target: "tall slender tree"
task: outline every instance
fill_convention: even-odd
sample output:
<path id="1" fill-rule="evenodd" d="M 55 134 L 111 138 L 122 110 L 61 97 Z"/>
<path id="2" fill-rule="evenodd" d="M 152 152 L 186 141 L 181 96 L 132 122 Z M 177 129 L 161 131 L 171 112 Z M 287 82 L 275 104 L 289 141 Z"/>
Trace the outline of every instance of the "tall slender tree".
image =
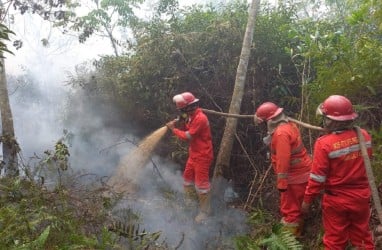
<path id="1" fill-rule="evenodd" d="M 2 25 L 0 35 L 1 39 L 0 62 L 0 110 L 2 130 L 1 141 L 2 143 L 3 161 L 1 164 L 4 169 L 7 176 L 11 177 L 15 177 L 19 175 L 18 166 L 18 161 L 17 154 L 19 150 L 18 144 L 15 138 L 15 135 L 13 123 L 13 117 L 9 100 L 7 82 L 6 77 L 4 56 L 4 52 L 9 52 L 5 43 L 2 42 L 5 40 L 9 40 L 9 34 L 12 33 L 6 26 Z M 3 3 L 4 2 L 0 1 L 0 9 L 3 9 Z M 4 16 L 0 16 L 0 20 L 1 20 L 3 24 Z"/>
<path id="2" fill-rule="evenodd" d="M 254 29 L 256 18 L 260 3 L 260 0 L 252 0 L 249 10 L 248 19 L 243 41 L 242 48 L 236 75 L 234 89 L 229 109 L 229 113 L 236 114 L 240 113 L 242 98 L 243 97 L 247 70 L 253 39 Z M 215 166 L 213 180 L 213 191 L 220 190 L 220 187 L 223 181 L 223 170 L 229 167 L 234 137 L 235 132 L 236 134 L 237 122 L 237 118 L 227 118 L 226 123 Z"/>
<path id="3" fill-rule="evenodd" d="M 5 170 L 6 175 L 10 177 L 14 177 L 18 176 L 18 161 L 17 154 L 19 150 L 18 144 L 15 138 L 15 135 L 13 123 L 13 117 L 9 101 L 7 84 L 6 77 L 4 60 L 2 57 L 1 61 L 0 72 L 0 110 L 1 114 L 2 134 L 1 138 L 3 155 L 3 159 Z M 1 57 L 2 56 L 3 52 L 0 52 Z"/>

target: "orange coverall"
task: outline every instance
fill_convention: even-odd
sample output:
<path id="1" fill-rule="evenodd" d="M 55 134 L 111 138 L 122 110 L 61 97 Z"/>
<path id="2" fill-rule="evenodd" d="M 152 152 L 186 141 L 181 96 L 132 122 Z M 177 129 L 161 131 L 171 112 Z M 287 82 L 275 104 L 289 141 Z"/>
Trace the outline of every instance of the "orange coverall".
<path id="1" fill-rule="evenodd" d="M 174 128 L 173 133 L 179 138 L 183 140 L 189 141 L 189 154 L 183 175 L 184 183 L 185 186 L 189 186 L 195 184 L 195 187 L 198 193 L 207 193 L 210 191 L 209 170 L 213 160 L 213 149 L 211 133 L 208 118 L 198 107 L 193 114 L 187 119 L 185 126 L 185 130 Z"/>
<path id="2" fill-rule="evenodd" d="M 297 227 L 302 219 L 301 206 L 311 167 L 311 159 L 302 141 L 299 129 L 295 123 L 291 122 L 286 122 L 277 126 L 272 135 L 272 138 L 270 146 L 272 166 L 277 176 L 277 189 L 281 191 L 280 196 L 280 210 L 282 217 L 282 223 L 286 225 Z"/>
<path id="3" fill-rule="evenodd" d="M 366 172 L 363 158 L 361 153 L 357 135 L 355 130 L 345 130 L 325 135 L 317 139 L 314 149 L 314 154 L 311 174 L 305 194 L 304 202 L 308 204 L 324 190 L 322 201 L 322 206 L 323 224 L 325 232 L 323 238 L 325 249 L 329 250 L 344 250 L 349 241 L 358 249 L 374 249 L 374 245 L 371 232 L 369 226 L 369 221 L 371 213 L 370 206 L 370 197 L 371 193 Z M 364 130 L 362 130 L 370 156 L 372 155 L 371 144 L 371 136 Z"/>

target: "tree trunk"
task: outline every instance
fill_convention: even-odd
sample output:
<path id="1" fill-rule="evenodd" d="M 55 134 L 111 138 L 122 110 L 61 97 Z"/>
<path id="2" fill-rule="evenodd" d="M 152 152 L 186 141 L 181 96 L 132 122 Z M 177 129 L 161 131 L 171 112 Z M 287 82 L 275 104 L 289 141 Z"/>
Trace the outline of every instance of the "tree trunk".
<path id="1" fill-rule="evenodd" d="M 242 99 L 244 92 L 247 69 L 252 45 L 254 29 L 257 11 L 260 4 L 260 0 L 252 0 L 249 10 L 248 19 L 245 33 L 239 62 L 237 70 L 234 89 L 228 114 L 239 114 L 240 112 Z M 230 160 L 234 137 L 237 125 L 237 118 L 227 118 L 224 132 L 217 157 L 213 177 L 213 191 L 222 190 L 223 178 L 222 179 L 223 171 L 229 167 Z"/>
<path id="2" fill-rule="evenodd" d="M 117 46 L 116 41 L 113 35 L 111 30 L 108 28 L 106 24 L 104 24 L 104 27 L 108 35 L 108 37 L 111 43 L 112 47 L 114 51 L 114 55 L 117 57 L 119 57 L 118 49 Z"/>
<path id="3" fill-rule="evenodd" d="M 0 110 L 2 126 L 2 134 L 1 138 L 3 154 L 3 163 L 5 168 L 5 172 L 6 176 L 13 177 L 18 176 L 19 173 L 18 168 L 18 161 L 17 154 L 19 151 L 19 147 L 15 137 L 13 122 L 13 118 L 11 110 L 9 101 L 7 85 L 4 59 L 1 59 L 0 72 Z M 2 54 L 0 51 L 0 57 Z"/>

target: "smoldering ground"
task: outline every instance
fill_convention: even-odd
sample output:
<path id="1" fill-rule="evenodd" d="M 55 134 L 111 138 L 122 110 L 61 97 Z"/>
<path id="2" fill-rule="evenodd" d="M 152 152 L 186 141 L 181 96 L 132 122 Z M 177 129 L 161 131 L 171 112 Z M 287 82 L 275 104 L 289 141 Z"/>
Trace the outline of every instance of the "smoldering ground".
<path id="1" fill-rule="evenodd" d="M 248 228 L 246 224 L 246 214 L 241 210 L 230 207 L 223 202 L 217 200 L 213 196 L 212 203 L 212 215 L 204 224 L 195 224 L 194 219 L 197 212 L 197 200 L 194 207 L 186 207 L 184 202 L 182 188 L 181 166 L 177 165 L 170 161 L 157 157 L 152 157 L 153 162 L 149 162 L 146 166 L 142 168 L 137 177 L 133 182 L 136 186 L 134 192 L 130 192 L 115 209 L 116 212 L 126 209 L 130 209 L 139 212 L 143 228 L 149 232 L 161 232 L 161 236 L 160 241 L 165 241 L 168 245 L 170 249 L 199 250 L 206 249 L 235 249 L 234 244 L 234 237 L 248 232 Z M 118 220 L 118 212 L 116 217 Z"/>
<path id="2" fill-rule="evenodd" d="M 194 199 L 194 204 L 186 206 L 184 202 L 182 172 L 183 167 L 169 160 L 153 155 L 155 147 L 168 131 L 165 126 L 158 129 L 140 141 L 136 148 L 121 156 L 118 165 L 112 174 L 110 184 L 119 192 L 124 192 L 124 198 L 114 209 L 114 219 L 123 224 L 128 224 L 132 222 L 118 215 L 126 211 L 136 211 L 139 215 L 139 221 L 146 232 L 161 232 L 161 240 L 171 249 L 234 249 L 233 237 L 245 233 L 247 229 L 245 221 L 246 216 L 242 211 L 231 208 L 225 205 L 225 201 L 218 201 L 214 196 L 212 200 L 214 214 L 202 224 L 195 224 L 194 219 L 198 211 L 198 200 Z M 228 185 L 223 187 L 223 192 L 230 189 Z"/>

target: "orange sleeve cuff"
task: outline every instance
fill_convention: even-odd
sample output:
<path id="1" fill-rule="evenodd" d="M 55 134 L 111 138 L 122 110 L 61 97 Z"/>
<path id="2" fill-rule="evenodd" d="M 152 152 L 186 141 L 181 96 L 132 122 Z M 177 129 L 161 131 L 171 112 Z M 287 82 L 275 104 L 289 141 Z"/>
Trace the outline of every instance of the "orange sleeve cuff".
<path id="1" fill-rule="evenodd" d="M 277 189 L 287 189 L 288 183 L 287 179 L 285 178 L 280 178 L 278 179 L 277 180 Z"/>

